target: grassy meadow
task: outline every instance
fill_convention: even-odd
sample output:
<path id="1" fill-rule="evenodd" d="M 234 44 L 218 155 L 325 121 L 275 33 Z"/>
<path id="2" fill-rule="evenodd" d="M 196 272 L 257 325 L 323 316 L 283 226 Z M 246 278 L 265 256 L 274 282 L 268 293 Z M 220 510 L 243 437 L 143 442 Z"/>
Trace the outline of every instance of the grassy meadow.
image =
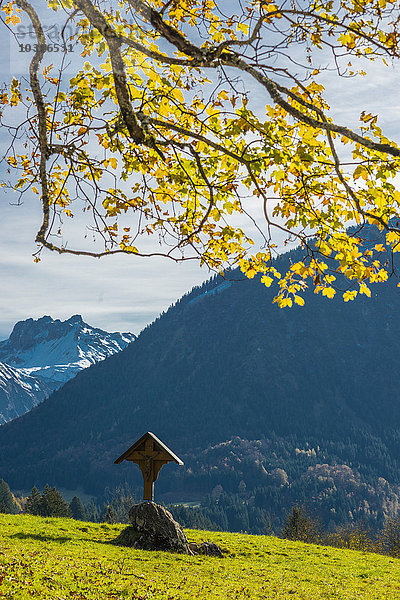
<path id="1" fill-rule="evenodd" d="M 216 599 L 243 600 L 248 598 L 282 600 L 347 599 L 386 600 L 400 598 L 400 560 L 379 555 L 286 541 L 272 537 L 187 530 L 188 540 L 198 542 L 209 540 L 218 543 L 224 551 L 224 559 L 201 556 L 190 556 L 159 552 L 148 552 L 110 545 L 124 526 L 81 522 L 70 519 L 44 518 L 22 515 L 0 515 L 1 538 L 0 547 L 0 598 L 15 599 L 36 598 L 44 599 L 105 600 L 117 599 L 142 600 L 211 600 Z"/>

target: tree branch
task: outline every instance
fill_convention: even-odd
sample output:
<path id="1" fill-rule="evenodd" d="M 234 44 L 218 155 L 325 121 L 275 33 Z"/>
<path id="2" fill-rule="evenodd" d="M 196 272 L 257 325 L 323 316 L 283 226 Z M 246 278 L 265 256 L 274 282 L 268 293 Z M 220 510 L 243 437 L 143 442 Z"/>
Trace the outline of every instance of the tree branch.
<path id="1" fill-rule="evenodd" d="M 43 218 L 41 226 L 36 236 L 36 242 L 43 244 L 47 243 L 45 237 L 49 227 L 49 219 L 50 203 L 48 186 L 46 165 L 49 152 L 47 136 L 47 116 L 43 97 L 38 77 L 38 69 L 46 50 L 46 39 L 38 15 L 30 3 L 25 0 L 17 0 L 16 4 L 25 11 L 30 19 L 34 29 L 37 41 L 37 47 L 30 63 L 30 83 L 38 116 L 38 135 L 40 154 L 39 174 L 42 190 L 42 204 Z"/>
<path id="2" fill-rule="evenodd" d="M 144 142 L 146 137 L 145 133 L 138 123 L 137 118 L 132 108 L 126 77 L 124 64 L 120 49 L 121 41 L 115 34 L 114 30 L 110 27 L 105 18 L 93 5 L 89 0 L 75 0 L 75 4 L 85 15 L 94 27 L 103 35 L 107 42 L 109 48 L 115 87 L 119 105 L 127 128 L 132 139 L 136 143 L 140 144 Z"/>

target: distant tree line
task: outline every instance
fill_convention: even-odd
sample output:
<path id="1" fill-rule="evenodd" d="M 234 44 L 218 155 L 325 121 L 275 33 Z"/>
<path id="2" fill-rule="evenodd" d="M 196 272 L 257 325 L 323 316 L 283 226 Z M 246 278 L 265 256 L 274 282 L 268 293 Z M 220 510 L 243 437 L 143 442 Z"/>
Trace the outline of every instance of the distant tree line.
<path id="1" fill-rule="evenodd" d="M 400 510 L 392 518 L 386 518 L 381 529 L 375 531 L 364 518 L 352 523 L 343 523 L 334 527 L 324 528 L 319 518 L 303 505 L 294 505 L 281 524 L 271 514 L 245 502 L 242 495 L 231 495 L 221 492 L 217 498 L 208 497 L 207 501 L 202 506 L 173 505 L 168 506 L 174 517 L 183 527 L 207 530 L 217 530 L 249 532 L 250 524 L 256 525 L 259 534 L 276 535 L 284 539 L 370 552 L 376 552 L 400 558 Z M 108 489 L 101 505 L 91 500 L 85 506 L 77 495 L 68 503 L 57 489 L 46 485 L 41 493 L 35 486 L 26 500 L 22 511 L 17 499 L 13 496 L 7 483 L 0 479 L 0 512 L 14 514 L 19 512 L 44 517 L 65 517 L 85 521 L 116 523 L 129 523 L 129 508 L 138 501 L 137 491 L 133 492 L 126 486 L 112 491 Z"/>
<path id="2" fill-rule="evenodd" d="M 31 495 L 27 497 L 24 512 L 29 514 L 46 517 L 69 517 L 81 520 L 86 520 L 87 514 L 81 501 L 76 495 L 69 504 L 65 501 L 60 492 L 57 491 L 55 487 L 51 488 L 47 484 L 41 494 L 35 486 L 32 490 Z"/>
<path id="3" fill-rule="evenodd" d="M 54 487 L 46 485 L 42 493 L 35 487 L 32 489 L 31 494 L 27 497 L 23 508 L 23 512 L 37 516 L 50 517 L 63 517 L 72 518 L 78 520 L 98 522 L 121 523 L 128 523 L 128 510 L 136 501 L 133 493 L 128 490 L 120 488 L 112 493 L 108 489 L 102 502 L 99 505 L 92 500 L 84 505 L 78 496 L 74 496 L 69 503 L 65 500 L 60 492 Z"/>
<path id="4" fill-rule="evenodd" d="M 106 485 L 117 486 L 127 478 L 140 480 L 140 471 L 125 463 L 116 468 L 112 460 L 99 460 L 99 456 L 116 457 L 131 444 L 132 431 L 144 431 L 148 420 L 186 463 L 182 470 L 169 465 L 167 478 L 162 471 L 156 492 L 202 500 L 219 483 L 227 494 L 235 494 L 242 479 L 261 510 L 272 510 L 282 522 L 285 512 L 297 502 L 309 502 L 312 496 L 323 510 L 323 519 L 332 521 L 332 526 L 358 518 L 363 506 L 377 517 L 377 528 L 382 527 L 383 508 L 400 500 L 390 496 L 398 493 L 400 478 L 400 414 L 393 410 L 392 398 L 397 396 L 395 380 L 389 382 L 383 375 L 396 368 L 397 352 L 376 354 L 376 347 L 397 348 L 400 324 L 397 286 L 388 287 L 356 309 L 334 302 L 322 306 L 317 295 L 310 294 L 299 321 L 293 311 L 274 311 L 266 290 L 255 281 L 233 284 L 221 294 L 211 292 L 224 281 L 219 277 L 190 292 L 152 325 L 145 329 L 136 343 L 110 361 L 103 361 L 68 383 L 54 394 L 57 410 L 48 410 L 46 402 L 30 415 L 0 432 L 2 474 L 13 488 L 30 489 L 34 480 L 42 489 L 48 480 L 59 488 L 76 489 L 84 485 L 87 492 L 100 496 Z M 317 465 L 348 465 L 358 479 L 339 480 L 334 472 L 320 476 Z M 46 429 L 46 454 L 42 440 L 33 434 L 39 424 Z M 385 479 L 391 487 L 374 494 L 379 479 Z M 290 484 L 281 488 L 278 469 L 284 471 Z M 295 250 L 278 261 L 297 262 Z M 169 415 L 182 414 L 179 429 Z M 26 461 L 26 444 L 30 452 L 29 466 Z M 157 378 L 151 376 L 157 362 Z M 256 533 L 250 516 L 250 531 Z M 383 309 L 388 319 L 380 318 Z M 234 271 L 227 278 L 236 279 Z"/>

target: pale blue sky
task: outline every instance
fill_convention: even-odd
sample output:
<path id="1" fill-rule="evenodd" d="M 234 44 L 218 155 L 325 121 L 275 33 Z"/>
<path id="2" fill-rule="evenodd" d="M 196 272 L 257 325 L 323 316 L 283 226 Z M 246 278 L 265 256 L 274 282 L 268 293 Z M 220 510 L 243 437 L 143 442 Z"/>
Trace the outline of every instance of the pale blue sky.
<path id="1" fill-rule="evenodd" d="M 79 312 L 89 324 L 111 331 L 130 331 L 137 333 L 191 287 L 202 282 L 208 275 L 207 271 L 201 270 L 196 263 L 175 264 L 163 259 L 142 259 L 130 256 L 107 257 L 101 260 L 67 255 L 61 256 L 44 251 L 40 264 L 34 264 L 32 254 L 36 249 L 34 239 L 40 219 L 40 210 L 29 201 L 23 206 L 9 206 L 10 195 L 1 194 L 0 249 L 0 340 L 8 336 L 14 323 L 30 317 L 38 318 L 46 314 L 63 319 Z"/>

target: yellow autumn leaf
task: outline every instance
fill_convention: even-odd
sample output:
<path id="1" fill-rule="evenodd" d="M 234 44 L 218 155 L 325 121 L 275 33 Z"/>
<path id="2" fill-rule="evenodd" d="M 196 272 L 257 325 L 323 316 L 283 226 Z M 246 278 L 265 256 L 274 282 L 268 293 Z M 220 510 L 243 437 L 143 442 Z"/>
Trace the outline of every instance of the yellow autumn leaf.
<path id="1" fill-rule="evenodd" d="M 174 90 L 173 88 L 171 95 L 176 99 L 182 104 L 185 102 L 184 97 L 182 92 L 179 88 L 175 88 Z"/>
<path id="2" fill-rule="evenodd" d="M 249 27 L 250 26 L 244 23 L 238 23 L 237 26 L 237 31 L 241 31 L 245 34 L 243 35 L 248 35 Z"/>
<path id="3" fill-rule="evenodd" d="M 360 294 L 364 294 L 369 297 L 371 297 L 371 291 L 369 287 L 364 283 L 361 283 L 360 286 L 359 292 Z"/>
<path id="4" fill-rule="evenodd" d="M 353 290 L 354 291 L 348 291 L 344 292 L 343 297 L 344 301 L 347 302 L 349 301 L 353 301 L 357 295 L 357 291 Z"/>
<path id="5" fill-rule="evenodd" d="M 336 292 L 336 290 L 332 287 L 331 286 L 323 288 L 322 293 L 322 295 L 327 297 L 327 298 L 331 299 L 335 296 Z"/>
<path id="6" fill-rule="evenodd" d="M 295 295 L 294 298 L 295 303 L 299 305 L 300 306 L 304 306 L 305 302 L 305 300 L 301 297 L 297 295 Z"/>
<path id="7" fill-rule="evenodd" d="M 399 244 L 400 240 L 400 233 L 396 231 L 391 231 L 386 234 L 386 242 L 389 244 Z"/>
<path id="8" fill-rule="evenodd" d="M 270 287 L 273 281 L 273 278 L 267 275 L 265 275 L 261 277 L 261 283 L 263 283 L 266 287 Z"/>

